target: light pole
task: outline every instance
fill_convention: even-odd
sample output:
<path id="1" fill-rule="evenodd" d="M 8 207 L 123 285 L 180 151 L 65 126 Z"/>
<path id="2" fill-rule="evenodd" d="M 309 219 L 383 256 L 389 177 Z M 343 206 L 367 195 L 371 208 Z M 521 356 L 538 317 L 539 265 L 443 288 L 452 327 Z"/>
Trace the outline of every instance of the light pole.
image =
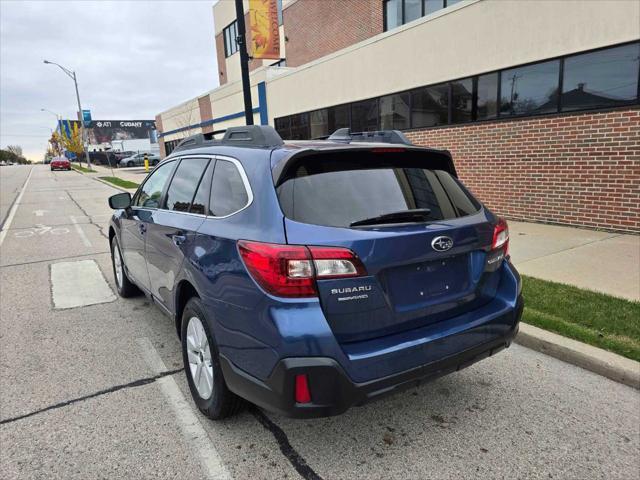
<path id="1" fill-rule="evenodd" d="M 47 112 L 55 116 L 57 121 L 57 128 L 61 128 L 60 127 L 61 116 L 58 114 L 50 110 L 43 108 L 39 109 L 43 112 Z"/>
<path id="2" fill-rule="evenodd" d="M 65 68 L 57 63 L 44 60 L 43 62 L 46 64 L 50 64 L 58 66 L 62 71 L 74 81 L 76 96 L 78 105 L 79 119 L 81 130 L 81 134 L 84 152 L 87 165 L 88 168 L 91 169 L 91 165 L 90 158 L 86 144 L 86 139 L 82 109 L 80 100 L 78 87 L 76 73 Z"/>

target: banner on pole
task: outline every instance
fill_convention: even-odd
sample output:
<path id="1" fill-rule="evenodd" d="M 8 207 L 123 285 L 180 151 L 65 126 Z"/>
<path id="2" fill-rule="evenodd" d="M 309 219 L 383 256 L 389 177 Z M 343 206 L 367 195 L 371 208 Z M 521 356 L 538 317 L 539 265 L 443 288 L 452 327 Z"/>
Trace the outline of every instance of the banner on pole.
<path id="1" fill-rule="evenodd" d="M 250 36 L 250 45 L 249 54 L 252 58 L 259 59 L 280 59 L 280 45 L 277 0 L 249 0 Z"/>

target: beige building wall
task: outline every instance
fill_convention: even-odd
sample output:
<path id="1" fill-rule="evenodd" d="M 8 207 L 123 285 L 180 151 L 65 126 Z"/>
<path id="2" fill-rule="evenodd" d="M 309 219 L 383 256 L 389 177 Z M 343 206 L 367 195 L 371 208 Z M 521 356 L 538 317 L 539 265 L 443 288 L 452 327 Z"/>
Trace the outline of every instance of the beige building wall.
<path id="1" fill-rule="evenodd" d="M 213 7 L 214 28 L 215 36 L 219 35 L 223 30 L 227 26 L 236 19 L 235 4 L 235 0 L 219 0 Z M 234 54 L 225 58 L 226 70 L 225 69 L 227 83 L 233 83 L 241 80 L 240 58 L 239 51 Z M 286 58 L 286 46 L 284 28 L 282 24 L 279 28 L 280 50 L 280 58 Z M 270 59 L 269 60 L 253 61 L 257 68 L 270 65 L 278 61 Z M 249 13 L 249 0 L 243 0 L 245 14 Z M 296 0 L 285 0 L 283 3 L 283 9 Z M 246 25 L 247 31 L 249 30 L 248 22 Z"/>
<path id="2" fill-rule="evenodd" d="M 381 95 L 571 53 L 633 40 L 640 38 L 640 2 L 633 0 L 591 0 L 587 1 L 565 0 L 469 0 L 392 30 L 303 66 L 270 82 L 267 89 L 270 119 L 290 114 Z"/>
<path id="3" fill-rule="evenodd" d="M 468 0 L 297 68 L 262 67 L 251 73 L 253 105 L 258 106 L 257 82 L 266 81 L 269 123 L 282 116 L 377 96 L 572 53 L 639 39 L 640 35 L 640 2 L 633 0 L 553 0 Z M 214 118 L 243 111 L 243 103 L 238 60 L 236 80 L 210 92 Z M 200 122 L 197 98 L 162 113 L 163 131 L 184 127 L 190 114 L 191 124 Z M 233 1 L 221 0 L 214 8 L 217 29 L 226 26 L 234 18 Z M 215 130 L 245 123 L 243 117 L 214 125 Z M 187 136 L 181 133 L 165 137 L 170 140 Z M 259 115 L 255 114 L 255 123 L 259 124 Z"/>

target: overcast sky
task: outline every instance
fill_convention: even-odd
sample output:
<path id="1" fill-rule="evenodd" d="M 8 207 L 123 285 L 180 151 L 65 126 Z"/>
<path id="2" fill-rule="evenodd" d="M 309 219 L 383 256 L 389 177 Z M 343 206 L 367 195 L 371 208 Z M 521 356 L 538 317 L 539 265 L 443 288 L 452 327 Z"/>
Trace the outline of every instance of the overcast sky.
<path id="1" fill-rule="evenodd" d="M 0 0 L 0 146 L 21 145 L 26 157 L 32 160 L 42 160 L 50 134 L 56 123 L 54 115 L 40 111 L 43 107 L 59 114 L 64 118 L 76 118 L 77 107 L 73 82 L 58 67 L 43 64 L 44 58 L 76 71 L 83 109 L 91 109 L 93 120 L 154 119 L 156 114 L 190 98 L 216 87 L 218 82 L 212 7 L 216 0 L 194 1 L 55 1 L 32 2 Z"/>

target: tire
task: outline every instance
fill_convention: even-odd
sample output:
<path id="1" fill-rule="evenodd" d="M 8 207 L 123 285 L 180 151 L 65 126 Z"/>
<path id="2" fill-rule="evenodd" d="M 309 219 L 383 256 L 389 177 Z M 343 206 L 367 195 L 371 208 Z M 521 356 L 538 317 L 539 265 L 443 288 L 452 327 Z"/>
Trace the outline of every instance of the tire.
<path id="1" fill-rule="evenodd" d="M 131 162 L 131 161 L 127 163 L 127 167 L 133 167 L 135 166 L 134 162 Z"/>
<path id="2" fill-rule="evenodd" d="M 182 315 L 181 338 L 184 368 L 192 398 L 199 409 L 204 415 L 213 420 L 219 420 L 232 416 L 239 412 L 243 404 L 243 400 L 228 389 L 220 367 L 218 349 L 210 329 L 207 315 L 199 298 L 193 297 L 187 302 Z M 212 385 L 209 389 L 204 388 L 204 395 L 200 392 L 193 379 L 200 370 L 200 388 Z M 212 378 L 207 382 L 207 367 L 209 367 Z M 206 338 L 194 334 L 198 331 L 205 334 Z M 191 359 L 197 361 L 190 363 L 190 351 Z M 198 371 L 198 361 L 201 366 Z"/>
<path id="3" fill-rule="evenodd" d="M 124 261 L 116 237 L 114 236 L 111 242 L 111 255 L 113 272 L 117 290 L 119 295 L 124 298 L 128 298 L 137 295 L 140 291 L 137 287 L 128 277 L 124 265 Z M 116 263 L 118 258 L 120 259 L 121 276 L 118 275 Z"/>
<path id="4" fill-rule="evenodd" d="M 153 167 L 154 166 L 158 165 L 159 161 L 157 160 L 153 160 L 152 163 Z"/>

